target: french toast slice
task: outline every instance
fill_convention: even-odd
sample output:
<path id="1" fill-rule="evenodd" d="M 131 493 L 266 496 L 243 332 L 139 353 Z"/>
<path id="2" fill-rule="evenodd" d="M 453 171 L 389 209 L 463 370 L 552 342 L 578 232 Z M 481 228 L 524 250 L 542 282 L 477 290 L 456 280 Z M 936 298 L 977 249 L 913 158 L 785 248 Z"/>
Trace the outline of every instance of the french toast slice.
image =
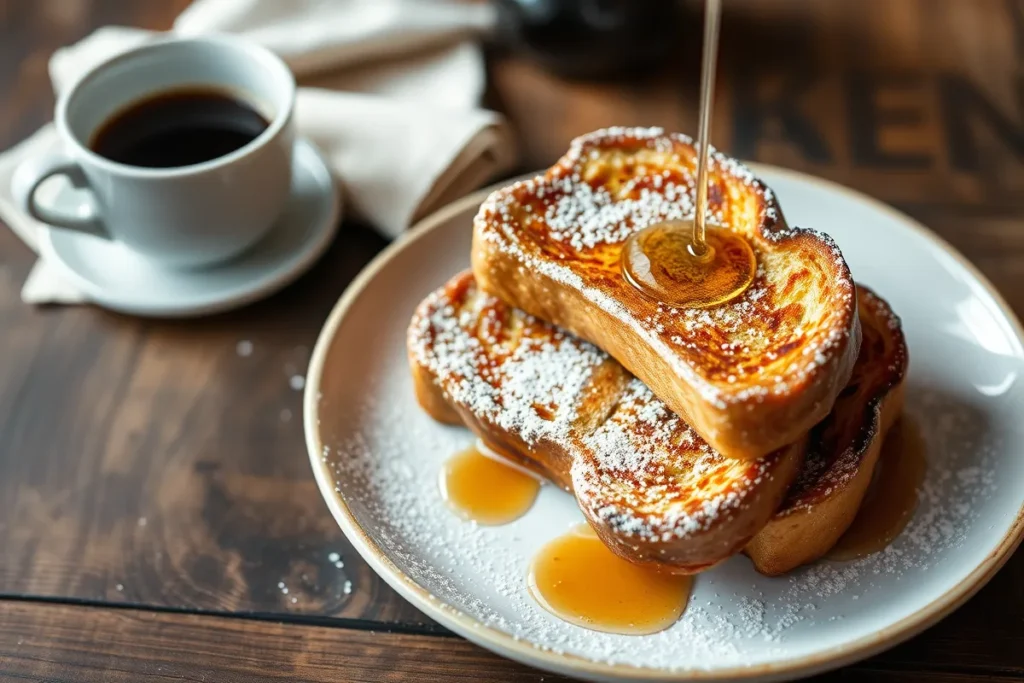
<path id="1" fill-rule="evenodd" d="M 543 175 L 497 190 L 483 203 L 474 221 L 472 268 L 481 289 L 515 307 L 577 335 L 609 353 L 644 383 L 717 451 L 732 458 L 754 459 L 798 440 L 827 415 L 851 373 L 861 343 L 855 289 L 848 267 L 835 243 L 823 233 L 788 227 L 773 193 L 737 161 L 711 150 L 709 196 L 713 221 L 742 234 L 751 244 L 759 266 L 753 283 L 742 295 L 724 304 L 704 309 L 675 307 L 652 300 L 628 283 L 620 272 L 621 245 L 633 233 L 657 222 L 693 217 L 695 150 L 691 138 L 659 129 L 612 128 L 574 139 L 567 154 Z"/>
<path id="2" fill-rule="evenodd" d="M 538 472 L 574 494 L 587 520 L 610 549 L 625 559 L 678 573 L 700 572 L 740 551 L 775 512 L 803 460 L 804 438 L 753 462 L 726 458 L 716 452 L 616 361 L 594 346 L 480 291 L 470 272 L 457 275 L 419 305 L 408 330 L 408 350 L 416 393 L 423 408 L 437 420 L 468 426 L 487 446 Z"/>
<path id="3" fill-rule="evenodd" d="M 885 301 L 863 286 L 858 285 L 859 310 L 863 339 L 858 358 L 849 382 L 838 398 L 830 415 L 810 432 L 806 460 L 778 511 L 745 549 L 758 571 L 768 575 L 779 575 L 824 556 L 837 542 L 854 520 L 873 475 L 885 437 L 901 413 L 903 402 L 903 384 L 908 364 L 908 351 L 899 320 Z"/>

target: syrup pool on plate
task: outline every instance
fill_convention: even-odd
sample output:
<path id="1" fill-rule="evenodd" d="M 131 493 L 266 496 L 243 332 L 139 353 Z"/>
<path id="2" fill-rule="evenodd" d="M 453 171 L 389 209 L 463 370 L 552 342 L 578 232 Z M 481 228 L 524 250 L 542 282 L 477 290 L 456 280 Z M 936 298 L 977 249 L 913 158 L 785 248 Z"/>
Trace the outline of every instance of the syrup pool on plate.
<path id="1" fill-rule="evenodd" d="M 904 416 L 892 427 L 884 442 L 872 479 L 856 517 L 851 525 L 828 555 L 829 559 L 843 561 L 862 558 L 885 549 L 907 526 L 918 504 L 918 490 L 923 483 L 926 470 L 925 444 L 918 425 Z"/>
<path id="2" fill-rule="evenodd" d="M 442 469 L 439 483 L 442 496 L 450 508 L 460 517 L 484 525 L 498 525 L 511 522 L 525 514 L 533 504 L 540 487 L 539 479 L 518 467 L 502 461 L 499 456 L 479 442 L 474 446 L 456 454 L 447 460 Z"/>
<path id="3" fill-rule="evenodd" d="M 528 580 L 529 592 L 546 610 L 568 622 L 593 630 L 626 635 L 644 635 L 664 630 L 676 622 L 685 610 L 693 577 L 663 573 L 623 560 L 610 551 L 585 522 L 545 545 L 531 563 Z"/>

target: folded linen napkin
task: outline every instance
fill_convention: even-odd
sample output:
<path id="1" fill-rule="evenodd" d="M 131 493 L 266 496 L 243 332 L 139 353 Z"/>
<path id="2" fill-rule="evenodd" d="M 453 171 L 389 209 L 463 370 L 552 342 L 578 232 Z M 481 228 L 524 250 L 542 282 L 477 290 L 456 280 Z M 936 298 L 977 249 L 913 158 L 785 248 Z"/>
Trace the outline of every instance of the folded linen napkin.
<path id="1" fill-rule="evenodd" d="M 272 49 L 292 67 L 300 86 L 296 107 L 297 132 L 313 140 L 327 159 L 346 196 L 346 209 L 360 215 L 387 236 L 394 237 L 417 219 L 450 200 L 476 188 L 514 165 L 514 150 L 509 129 L 500 115 L 478 107 L 485 84 L 481 49 L 472 39 L 491 29 L 494 19 L 491 4 L 436 0 L 212 0 L 197 0 L 178 17 L 171 32 L 183 35 L 223 32 L 240 35 Z M 57 51 L 50 60 L 50 75 L 56 92 L 99 62 L 152 38 L 157 33 L 124 27 L 105 27 L 72 46 Z M 40 224 L 16 209 L 10 193 L 10 179 L 19 162 L 59 144 L 52 124 L 47 124 L 30 138 L 0 155 L 0 217 L 35 251 Z M 39 261 L 22 288 L 22 299 L 30 303 L 74 303 L 84 298 L 51 267 Z"/>

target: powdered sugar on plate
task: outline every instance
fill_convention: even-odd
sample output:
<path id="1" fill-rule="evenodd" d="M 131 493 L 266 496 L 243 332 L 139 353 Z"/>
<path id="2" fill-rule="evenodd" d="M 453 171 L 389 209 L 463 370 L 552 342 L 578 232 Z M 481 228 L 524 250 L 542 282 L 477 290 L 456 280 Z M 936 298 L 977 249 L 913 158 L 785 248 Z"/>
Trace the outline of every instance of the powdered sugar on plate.
<path id="1" fill-rule="evenodd" d="M 710 533 L 722 539 L 741 539 L 749 532 L 742 511 L 773 495 L 774 474 L 787 458 L 780 452 L 755 463 L 725 459 L 706 444 L 688 424 L 676 417 L 639 379 L 629 377 L 615 361 L 594 346 L 480 292 L 469 271 L 456 276 L 425 299 L 414 315 L 408 331 L 408 347 L 419 376 L 442 392 L 448 404 L 472 414 L 492 437 L 504 443 L 503 433 L 542 452 L 563 453 L 570 472 L 554 470 L 555 476 L 571 478 L 574 495 L 589 518 L 600 522 L 622 538 L 664 543 Z M 723 559 L 722 541 L 702 538 L 703 553 L 688 554 L 690 565 L 707 566 Z M 604 395 L 609 413 L 599 425 L 578 418 L 577 409 L 587 406 L 589 395 Z M 665 555 L 673 549 L 647 550 Z"/>
<path id="2" fill-rule="evenodd" d="M 742 556 L 698 577 L 689 608 L 681 621 L 663 633 L 641 637 L 596 633 L 558 620 L 536 605 L 526 589 L 526 570 L 533 553 L 558 530 L 580 518 L 568 493 L 546 486 L 535 508 L 521 521 L 502 527 L 481 527 L 459 520 L 447 510 L 436 491 L 436 474 L 444 459 L 473 442 L 467 430 L 435 424 L 414 405 L 410 383 L 394 378 L 393 387 L 380 392 L 387 399 L 363 403 L 350 438 L 330 446 L 324 460 L 362 525 L 403 572 L 430 592 L 439 606 L 468 614 L 478 621 L 538 647 L 598 661 L 668 669 L 751 665 L 793 653 L 793 643 L 806 645 L 810 632 L 825 640 L 842 630 L 841 622 L 894 599 L 893 594 L 920 580 L 921 575 L 939 568 L 962 543 L 979 516 L 979 505 L 995 488 L 991 459 L 997 446 L 973 427 L 968 413 L 942 395 L 911 392 L 907 414 L 937 428 L 927 433 L 929 467 L 917 512 L 905 532 L 884 552 L 856 562 L 820 562 L 775 580 L 758 575 Z"/>
<path id="3" fill-rule="evenodd" d="M 537 649 L 569 652 L 591 660 L 623 663 L 663 670 L 713 670 L 766 663 L 800 673 L 798 659 L 832 651 L 912 622 L 926 608 L 972 585 L 971 575 L 985 560 L 1000 556 L 1003 541 L 1016 523 L 1023 501 L 1024 410 L 1024 356 L 1015 326 L 970 270 L 903 217 L 850 193 L 802 176 L 771 169 L 760 169 L 794 222 L 827 226 L 859 280 L 871 285 L 901 315 L 911 357 L 905 412 L 917 422 L 928 448 L 928 466 L 919 508 L 905 531 L 885 553 L 852 563 L 822 562 L 777 579 L 761 577 L 741 555 L 698 577 L 686 615 L 674 627 L 653 636 L 631 637 L 595 633 L 560 621 L 535 604 L 526 590 L 527 564 L 540 547 L 583 518 L 569 495 L 545 485 L 530 513 L 508 526 L 484 528 L 460 521 L 447 509 L 436 489 L 437 470 L 446 458 L 474 442 L 467 430 L 436 424 L 421 411 L 412 394 L 405 347 L 408 319 L 423 296 L 467 266 L 474 206 L 406 245 L 410 249 L 379 269 L 355 300 L 328 345 L 331 361 L 321 375 L 310 374 L 307 395 L 318 399 L 306 424 L 320 432 L 326 450 L 314 449 L 324 495 L 341 502 L 351 514 L 341 521 L 358 526 L 397 570 L 380 561 L 389 581 L 417 585 L 434 596 L 416 604 L 437 619 L 459 612 L 474 620 L 467 637 L 492 627 Z M 627 668 L 622 677 L 643 675 Z M 357 560 L 346 556 L 346 570 Z"/>
<path id="4" fill-rule="evenodd" d="M 740 162 L 711 149 L 712 193 L 720 196 L 710 220 L 747 234 L 759 264 L 754 283 L 736 299 L 709 309 L 677 307 L 631 298 L 607 277 L 607 258 L 617 259 L 619 245 L 632 233 L 659 222 L 688 219 L 693 217 L 692 139 L 657 128 L 612 128 L 596 131 L 575 139 L 566 155 L 545 175 L 521 181 L 489 195 L 475 218 L 476 237 L 488 247 L 477 250 L 484 262 L 518 262 L 519 268 L 504 275 L 514 282 L 509 291 L 516 292 L 518 272 L 532 281 L 542 277 L 574 291 L 636 333 L 638 342 L 650 346 L 707 401 L 721 410 L 732 404 L 752 405 L 828 378 L 827 368 L 847 356 L 856 308 L 852 279 L 838 246 L 830 237 L 814 230 L 790 228 L 782 221 L 773 192 Z M 785 259 L 787 253 L 815 264 L 799 273 L 791 267 L 798 259 Z M 781 251 L 772 246 L 799 237 L 793 246 Z M 786 316 L 768 317 L 771 308 L 787 310 Z M 600 341 L 599 335 L 589 331 L 585 336 Z M 802 283 L 795 290 L 789 279 Z M 655 386 L 650 375 L 641 378 Z"/>

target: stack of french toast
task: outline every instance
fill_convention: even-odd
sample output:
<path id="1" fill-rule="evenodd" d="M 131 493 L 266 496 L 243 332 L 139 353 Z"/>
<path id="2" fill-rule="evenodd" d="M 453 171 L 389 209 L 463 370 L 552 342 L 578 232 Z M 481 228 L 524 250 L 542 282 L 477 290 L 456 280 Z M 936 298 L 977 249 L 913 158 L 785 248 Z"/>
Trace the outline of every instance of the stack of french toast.
<path id="1" fill-rule="evenodd" d="M 824 556 L 854 520 L 871 479 L 885 434 L 900 414 L 908 354 L 899 319 L 881 297 L 855 281 L 836 244 L 824 233 L 788 226 L 772 191 L 736 160 L 712 151 L 709 176 L 710 220 L 740 234 L 752 246 L 758 266 L 753 283 L 738 297 L 708 309 L 674 306 L 651 298 L 624 279 L 620 264 L 623 243 L 631 234 L 656 223 L 693 217 L 696 154 L 690 138 L 658 129 L 611 128 L 580 137 L 548 172 L 495 191 L 481 206 L 473 224 L 472 270 L 455 276 L 420 304 L 409 327 L 408 348 L 418 402 L 437 421 L 465 425 L 493 450 L 538 473 L 573 494 L 590 525 L 613 552 L 630 561 L 685 575 L 701 571 L 744 551 L 762 574 L 777 575 Z"/>

